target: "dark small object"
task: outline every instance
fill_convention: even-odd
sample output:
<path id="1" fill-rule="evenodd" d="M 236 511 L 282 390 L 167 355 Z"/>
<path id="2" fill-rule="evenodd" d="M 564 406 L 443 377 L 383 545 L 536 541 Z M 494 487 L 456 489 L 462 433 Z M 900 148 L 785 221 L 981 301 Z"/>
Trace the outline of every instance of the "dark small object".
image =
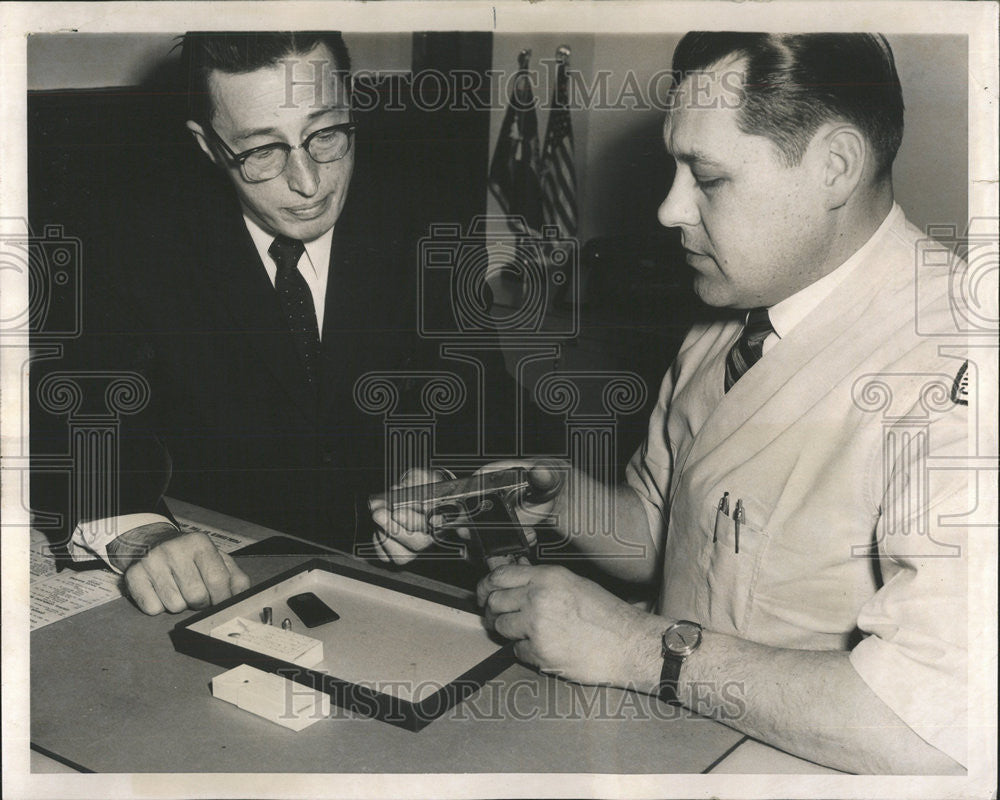
<path id="1" fill-rule="evenodd" d="M 743 504 L 741 499 L 738 498 L 734 514 L 735 534 L 735 553 L 739 554 L 740 542 L 740 532 L 741 526 L 745 521 L 745 514 Z"/>
<path id="2" fill-rule="evenodd" d="M 269 625 L 273 625 L 273 613 L 271 607 L 264 607 L 261 612 L 260 617 L 263 624 Z"/>
<path id="3" fill-rule="evenodd" d="M 285 618 L 282 622 L 281 626 L 283 630 L 291 630 L 291 621 L 289 618 Z"/>
<path id="4" fill-rule="evenodd" d="M 723 515 L 729 516 L 729 492 L 725 492 L 718 504 L 713 535 L 713 543 L 718 542 L 718 534 L 720 523 L 720 517 Z"/>
<path id="5" fill-rule="evenodd" d="M 300 619 L 307 628 L 313 628 L 337 620 L 341 617 L 316 595 L 312 592 L 305 592 L 291 596 L 287 600 L 287 605 Z"/>

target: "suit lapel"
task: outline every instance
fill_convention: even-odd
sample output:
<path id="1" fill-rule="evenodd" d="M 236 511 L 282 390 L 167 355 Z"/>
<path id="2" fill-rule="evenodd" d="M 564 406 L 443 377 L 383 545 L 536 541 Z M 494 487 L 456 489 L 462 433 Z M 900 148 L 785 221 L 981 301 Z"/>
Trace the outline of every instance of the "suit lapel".
<path id="1" fill-rule="evenodd" d="M 342 383 L 346 379 L 345 371 L 353 343 L 344 328 L 349 325 L 348 314 L 354 301 L 352 285 L 352 270 L 356 268 L 351 238 L 339 220 L 334 232 L 328 271 L 323 330 L 321 340 L 321 396 L 324 412 L 332 405 L 338 405 L 338 397 L 342 391 Z"/>
<path id="2" fill-rule="evenodd" d="M 371 370 L 398 370 L 404 367 L 402 354 L 406 352 L 414 335 L 410 297 L 406 296 L 403 277 L 391 274 L 391 270 L 405 271 L 405 265 L 385 255 L 393 251 L 387 242 L 379 241 L 377 231 L 365 227 L 367 218 L 359 208 L 358 198 L 352 197 L 335 226 L 329 268 L 322 340 L 322 400 L 325 414 L 329 409 L 354 409 L 353 384 L 365 372 Z"/>
<path id="3" fill-rule="evenodd" d="M 249 347 L 260 359 L 262 365 L 310 419 L 317 417 L 317 401 L 314 392 L 309 388 L 304 364 L 295 346 L 277 296 L 241 216 L 229 215 L 223 235 L 213 235 L 215 247 L 209 248 L 207 272 L 213 282 L 219 304 L 227 309 L 246 338 Z"/>
<path id="4" fill-rule="evenodd" d="M 352 224 L 351 207 L 349 203 L 334 229 L 327 285 L 321 351 L 322 355 L 321 398 L 324 416 L 332 410 L 338 417 L 353 408 L 353 384 L 368 365 L 372 368 L 379 366 L 372 353 L 373 337 L 369 330 L 373 320 L 388 312 L 378 301 L 378 281 L 384 279 L 373 260 L 365 257 L 361 243 Z"/>

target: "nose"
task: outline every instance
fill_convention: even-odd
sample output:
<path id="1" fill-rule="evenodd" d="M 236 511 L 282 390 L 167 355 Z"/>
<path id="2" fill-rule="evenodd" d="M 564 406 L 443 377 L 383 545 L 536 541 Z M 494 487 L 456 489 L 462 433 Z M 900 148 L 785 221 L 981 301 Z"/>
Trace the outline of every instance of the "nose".
<path id="1" fill-rule="evenodd" d="M 293 191 L 305 197 L 311 197 L 316 193 L 319 187 L 318 172 L 318 165 L 302 147 L 293 149 L 289 153 L 285 173 L 289 188 Z"/>
<path id="2" fill-rule="evenodd" d="M 657 216 L 660 223 L 665 227 L 698 226 L 700 219 L 700 215 L 693 197 L 693 187 L 688 185 L 693 181 L 678 171 L 671 187 L 666 197 L 659 207 Z"/>

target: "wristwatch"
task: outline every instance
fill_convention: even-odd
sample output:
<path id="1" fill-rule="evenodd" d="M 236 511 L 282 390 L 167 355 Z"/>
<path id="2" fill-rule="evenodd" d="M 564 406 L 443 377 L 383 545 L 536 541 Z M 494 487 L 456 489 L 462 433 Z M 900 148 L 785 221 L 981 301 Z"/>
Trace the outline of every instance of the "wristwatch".
<path id="1" fill-rule="evenodd" d="M 697 623 L 687 620 L 679 620 L 667 628 L 662 635 L 662 650 L 663 664 L 660 677 L 658 696 L 661 701 L 674 705 L 681 704 L 677 694 L 679 674 L 685 659 L 698 648 L 702 640 L 702 627 Z"/>

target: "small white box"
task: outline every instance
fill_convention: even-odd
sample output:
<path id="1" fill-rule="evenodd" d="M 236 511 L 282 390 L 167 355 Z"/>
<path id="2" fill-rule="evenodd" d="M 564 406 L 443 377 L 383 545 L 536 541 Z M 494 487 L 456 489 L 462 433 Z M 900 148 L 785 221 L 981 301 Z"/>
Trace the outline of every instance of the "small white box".
<path id="1" fill-rule="evenodd" d="M 325 693 L 311 689 L 274 673 L 269 673 L 244 664 L 214 677 L 211 682 L 213 696 L 292 730 L 299 731 L 330 715 L 330 697 Z"/>
<path id="2" fill-rule="evenodd" d="M 224 624 L 213 628 L 210 635 L 215 638 L 231 642 L 247 649 L 306 667 L 314 667 L 324 660 L 324 650 L 322 641 L 295 632 L 242 617 L 237 617 Z"/>

